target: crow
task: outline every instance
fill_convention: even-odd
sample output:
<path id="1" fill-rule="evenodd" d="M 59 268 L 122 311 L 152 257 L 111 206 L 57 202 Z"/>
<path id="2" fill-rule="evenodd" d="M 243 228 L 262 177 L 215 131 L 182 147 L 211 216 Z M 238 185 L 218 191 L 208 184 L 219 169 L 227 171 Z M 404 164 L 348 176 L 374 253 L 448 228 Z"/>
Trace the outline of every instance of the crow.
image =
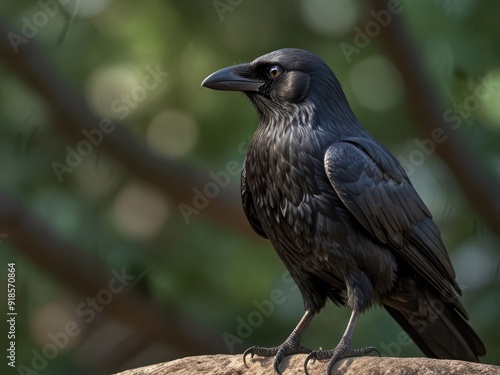
<path id="1" fill-rule="evenodd" d="M 466 321 L 469 317 L 459 299 L 461 290 L 455 279 L 455 273 L 439 231 L 430 212 L 419 196 L 398 160 L 361 125 L 352 110 L 334 73 L 322 59 L 305 50 L 287 48 L 268 53 L 250 62 L 222 69 L 208 76 L 201 84 L 206 88 L 243 92 L 257 110 L 259 121 L 244 161 L 241 176 L 241 194 L 244 211 L 251 226 L 257 234 L 269 240 L 300 290 L 303 298 L 305 313 L 296 327 L 280 346 L 269 348 L 253 346 L 244 352 L 244 364 L 248 355 L 275 356 L 274 369 L 280 375 L 278 366 L 285 356 L 297 353 L 309 353 L 304 364 L 306 374 L 309 361 L 329 359 L 328 374 L 339 359 L 378 351 L 372 346 L 356 349 L 351 348 L 351 338 L 360 315 L 373 305 L 382 305 L 428 357 L 477 361 L 486 351 L 482 341 Z M 314 316 L 324 307 L 327 300 L 348 307 L 352 313 L 344 334 L 335 349 L 313 351 L 301 345 L 301 337 Z"/>

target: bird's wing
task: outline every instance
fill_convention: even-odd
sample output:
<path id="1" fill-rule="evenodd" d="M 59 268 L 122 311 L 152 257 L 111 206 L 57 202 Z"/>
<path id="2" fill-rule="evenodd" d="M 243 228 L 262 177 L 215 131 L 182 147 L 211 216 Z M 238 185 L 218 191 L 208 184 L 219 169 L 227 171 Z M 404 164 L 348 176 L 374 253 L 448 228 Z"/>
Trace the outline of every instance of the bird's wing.
<path id="1" fill-rule="evenodd" d="M 324 159 L 326 173 L 331 184 L 344 204 L 366 230 L 382 243 L 390 246 L 415 270 L 456 305 L 457 309 L 465 313 L 457 297 L 461 292 L 455 280 L 455 274 L 437 227 L 433 221 L 431 214 L 417 193 L 397 160 L 378 142 L 369 138 L 352 137 L 333 144 L 327 149 Z"/>
<path id="2" fill-rule="evenodd" d="M 262 227 L 260 221 L 257 216 L 254 204 L 253 198 L 247 184 L 245 164 L 246 162 L 246 157 L 242 167 L 241 178 L 241 189 L 242 203 L 245 214 L 250 224 L 254 231 L 262 237 L 268 240 L 268 238 Z"/>

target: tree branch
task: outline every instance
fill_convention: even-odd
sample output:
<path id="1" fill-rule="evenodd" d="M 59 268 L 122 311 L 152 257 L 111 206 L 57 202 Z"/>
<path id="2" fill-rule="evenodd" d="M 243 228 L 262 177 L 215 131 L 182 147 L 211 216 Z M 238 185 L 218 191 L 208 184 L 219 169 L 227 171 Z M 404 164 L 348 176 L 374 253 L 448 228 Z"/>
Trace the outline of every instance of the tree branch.
<path id="1" fill-rule="evenodd" d="M 436 142 L 436 151 L 449 167 L 468 200 L 478 214 L 495 234 L 500 238 L 500 183 L 491 176 L 477 159 L 459 133 L 455 130 L 445 121 L 444 116 L 446 111 L 434 89 L 428 74 L 425 70 L 416 46 L 407 29 L 400 14 L 391 14 L 391 21 L 386 27 L 382 27 L 381 36 L 383 44 L 388 54 L 400 72 L 406 85 L 408 107 L 416 120 L 416 124 L 423 135 L 430 138 L 434 129 L 442 129 L 446 142 Z M 388 0 L 371 0 L 372 7 L 377 11 L 388 8 Z"/>
<path id="2" fill-rule="evenodd" d="M 0 22 L 0 54 L 0 58 L 6 62 L 14 73 L 40 95 L 50 109 L 57 128 L 66 134 L 78 140 L 85 139 L 82 133 L 83 130 L 99 129 L 101 119 L 91 112 L 81 95 L 69 86 L 63 79 L 49 64 L 32 41 L 19 47 L 20 51 L 16 53 L 6 37 L 10 31 L 5 25 Z M 110 133 L 104 135 L 104 139 L 98 147 L 114 158 L 134 175 L 150 182 L 158 187 L 175 200 L 193 206 L 192 202 L 194 195 L 192 189 L 196 187 L 201 189 L 212 181 L 209 177 L 207 171 L 164 157 L 159 157 L 141 144 L 122 126 L 115 122 L 114 130 Z M 234 185 L 226 188 L 223 193 L 212 199 L 202 213 L 214 219 L 219 223 L 249 235 L 253 233 L 242 211 L 239 195 L 239 190 Z"/>
<path id="3" fill-rule="evenodd" d="M 223 344 L 222 337 L 181 313 L 172 308 L 163 309 L 133 292 L 132 287 L 140 275 L 132 275 L 128 269 L 107 270 L 95 259 L 53 232 L 51 228 L 10 195 L 0 192 L 0 232 L 6 234 L 6 239 L 47 272 L 63 281 L 65 285 L 85 298 L 82 302 L 86 302 L 88 298 L 97 298 L 100 292 L 107 290 L 106 294 L 112 293 L 112 301 L 103 311 L 151 338 L 166 344 L 178 353 L 190 354 L 223 352 L 227 350 Z M 112 278 L 117 280 L 111 283 Z"/>
<path id="4" fill-rule="evenodd" d="M 334 367 L 332 373 L 338 375 L 388 374 L 395 375 L 461 374 L 476 375 L 500 375 L 500 368 L 496 366 L 453 360 L 443 360 L 424 358 L 363 357 L 356 357 L 340 360 Z M 234 374 L 263 375 L 272 374 L 274 371 L 273 367 L 274 357 L 261 358 L 257 356 L 251 360 L 248 368 L 243 365 L 242 355 L 215 355 L 211 356 L 188 357 L 173 361 L 125 371 L 115 375 L 165 375 L 169 374 L 184 375 L 198 374 L 209 375 L 230 375 Z M 304 363 L 306 356 L 301 354 L 286 357 L 279 367 L 282 372 L 288 375 L 304 375 Z M 308 370 L 311 375 L 326 375 L 328 361 L 317 361 L 308 365 Z"/>

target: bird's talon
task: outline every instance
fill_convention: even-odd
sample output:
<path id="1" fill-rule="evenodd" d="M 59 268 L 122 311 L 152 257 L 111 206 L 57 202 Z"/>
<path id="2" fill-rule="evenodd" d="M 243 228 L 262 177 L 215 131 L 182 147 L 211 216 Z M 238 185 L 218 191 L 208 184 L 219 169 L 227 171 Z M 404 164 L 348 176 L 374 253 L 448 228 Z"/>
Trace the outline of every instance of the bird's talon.
<path id="1" fill-rule="evenodd" d="M 306 358 L 305 362 L 304 363 L 304 371 L 306 375 L 309 375 L 308 369 L 307 368 L 310 361 L 312 365 L 313 364 L 314 364 L 316 360 L 316 351 L 312 351 Z"/>
<path id="2" fill-rule="evenodd" d="M 246 357 L 249 355 L 250 355 L 250 359 L 253 359 L 255 353 L 254 352 L 255 347 L 254 346 L 249 348 L 243 353 L 243 360 L 245 367 L 249 368 L 249 367 L 246 361 Z"/>

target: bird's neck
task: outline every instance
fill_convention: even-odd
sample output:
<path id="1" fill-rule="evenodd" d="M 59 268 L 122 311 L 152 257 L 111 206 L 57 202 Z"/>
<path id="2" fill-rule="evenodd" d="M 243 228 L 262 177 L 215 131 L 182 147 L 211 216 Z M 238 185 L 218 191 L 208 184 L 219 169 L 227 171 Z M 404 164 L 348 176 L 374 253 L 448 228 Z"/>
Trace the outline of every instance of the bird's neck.
<path id="1" fill-rule="evenodd" d="M 331 142 L 346 137 L 358 136 L 367 132 L 361 125 L 351 109 L 345 98 L 337 98 L 323 97 L 321 101 L 313 99 L 302 102 L 298 105 L 289 104 L 283 105 L 277 105 L 272 108 L 268 108 L 264 111 L 258 110 L 259 120 L 259 126 L 255 134 L 262 133 L 271 141 L 275 141 L 299 134 L 303 137 L 312 139 L 317 137 L 322 138 Z"/>

